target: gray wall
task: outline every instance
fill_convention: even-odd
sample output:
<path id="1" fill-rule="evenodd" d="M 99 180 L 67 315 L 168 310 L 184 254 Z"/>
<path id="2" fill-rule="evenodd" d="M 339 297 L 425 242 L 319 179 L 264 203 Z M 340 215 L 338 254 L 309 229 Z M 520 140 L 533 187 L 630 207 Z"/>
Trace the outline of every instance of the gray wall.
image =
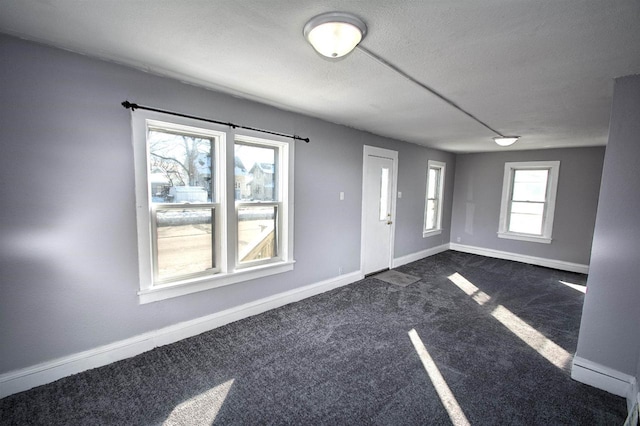
<path id="1" fill-rule="evenodd" d="M 0 91 L 3 103 L 0 119 L 0 200 L 0 373 L 22 368 L 240 305 L 251 301 L 337 276 L 340 266 L 345 273 L 359 270 L 362 169 L 363 144 L 399 150 L 399 189 L 404 194 L 397 207 L 395 256 L 400 257 L 447 242 L 456 156 L 377 136 L 203 89 L 98 60 L 0 35 Z M 144 305 L 137 303 L 138 278 L 133 166 L 130 113 L 119 105 L 124 100 L 311 137 L 311 144 L 297 143 L 295 154 L 295 270 L 288 273 Z M 429 158 L 447 162 L 445 231 L 440 238 L 422 238 L 426 165 Z M 339 201 L 339 191 L 345 191 L 345 201 Z"/>
<path id="2" fill-rule="evenodd" d="M 596 213 L 604 153 L 605 147 L 560 149 L 457 155 L 451 232 L 451 241 L 467 245 L 550 259 L 583 264 L 589 264 L 590 250 Z M 552 238 L 552 243 L 548 244 L 502 239 L 497 237 L 505 162 L 560 160 L 558 189 Z"/>
<path id="3" fill-rule="evenodd" d="M 621 372 L 639 377 L 640 345 L 640 76 L 617 79 L 615 83 L 609 137 L 605 158 L 600 196 L 594 235 L 590 270 L 576 355 Z"/>

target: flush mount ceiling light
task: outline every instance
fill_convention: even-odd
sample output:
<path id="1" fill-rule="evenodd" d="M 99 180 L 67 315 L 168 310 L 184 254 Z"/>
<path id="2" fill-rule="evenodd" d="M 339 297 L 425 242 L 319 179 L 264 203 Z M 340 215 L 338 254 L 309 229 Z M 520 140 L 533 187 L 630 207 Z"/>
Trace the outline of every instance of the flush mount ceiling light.
<path id="1" fill-rule="evenodd" d="M 515 143 L 520 137 L 521 136 L 498 136 L 500 137 L 495 137 L 492 139 L 496 142 L 495 143 L 501 146 L 509 146 Z"/>
<path id="2" fill-rule="evenodd" d="M 321 14 L 309 20 L 304 27 L 303 34 L 308 41 L 318 53 L 325 57 L 332 59 L 337 59 L 346 55 L 352 51 L 362 40 L 368 31 L 366 25 L 362 20 L 355 16 L 347 13 L 339 12 L 330 12 Z"/>

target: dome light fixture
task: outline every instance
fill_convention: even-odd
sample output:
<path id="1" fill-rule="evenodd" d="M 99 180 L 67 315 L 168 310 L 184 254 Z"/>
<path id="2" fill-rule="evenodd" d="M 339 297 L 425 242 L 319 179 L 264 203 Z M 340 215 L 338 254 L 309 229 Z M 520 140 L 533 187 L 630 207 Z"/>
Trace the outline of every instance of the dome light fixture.
<path id="1" fill-rule="evenodd" d="M 359 18 L 348 13 L 340 12 L 328 12 L 316 16 L 307 22 L 303 30 L 304 36 L 317 52 L 321 55 L 330 59 L 338 59 L 350 53 L 364 38 L 367 32 L 366 24 Z"/>
<path id="2" fill-rule="evenodd" d="M 499 137 L 495 137 L 492 139 L 496 142 L 495 143 L 501 146 L 509 146 L 514 144 L 521 137 L 519 136 L 497 136 Z"/>

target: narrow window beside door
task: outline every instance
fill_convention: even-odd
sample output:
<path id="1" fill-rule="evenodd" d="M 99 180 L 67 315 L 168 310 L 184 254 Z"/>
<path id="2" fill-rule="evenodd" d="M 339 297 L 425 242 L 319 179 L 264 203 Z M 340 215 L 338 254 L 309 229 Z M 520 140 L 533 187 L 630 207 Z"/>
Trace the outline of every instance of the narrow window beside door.
<path id="1" fill-rule="evenodd" d="M 428 160 L 426 184 L 426 196 L 424 222 L 423 237 L 427 237 L 440 234 L 442 229 L 442 218 L 443 196 L 445 169 L 446 163 Z"/>

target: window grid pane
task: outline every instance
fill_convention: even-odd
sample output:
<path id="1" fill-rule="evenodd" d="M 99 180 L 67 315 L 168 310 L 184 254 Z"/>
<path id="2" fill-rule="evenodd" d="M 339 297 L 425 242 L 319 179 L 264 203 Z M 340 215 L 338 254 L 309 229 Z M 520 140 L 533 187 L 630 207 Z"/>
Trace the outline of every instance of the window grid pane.
<path id="1" fill-rule="evenodd" d="M 277 184 L 278 169 L 277 160 L 277 148 L 272 147 L 258 146 L 235 142 L 234 170 L 235 182 L 235 199 L 238 201 L 254 200 L 263 201 L 278 201 Z"/>
<path id="2" fill-rule="evenodd" d="M 215 268 L 215 253 L 214 249 L 215 243 L 215 208 L 207 206 L 208 207 L 172 208 L 159 208 L 154 211 L 154 222 L 156 234 L 155 266 L 156 278 L 160 281 L 201 273 Z"/>
<path id="3" fill-rule="evenodd" d="M 243 205 L 238 208 L 238 239 L 237 243 L 238 259 L 238 264 L 244 264 L 262 260 L 266 260 L 274 258 L 278 256 L 278 248 L 277 227 L 278 219 L 277 215 L 278 209 L 278 205 Z"/>
<path id="4" fill-rule="evenodd" d="M 512 202 L 509 223 L 509 231 L 512 232 L 522 233 L 536 235 L 541 235 L 544 216 L 545 203 L 517 202 Z"/>
<path id="5" fill-rule="evenodd" d="M 176 132 L 160 129 L 151 128 L 148 133 L 149 161 L 149 187 L 152 203 L 211 203 L 215 198 L 213 165 L 215 161 L 213 153 L 214 145 L 214 139 L 207 136 Z"/>
<path id="6" fill-rule="evenodd" d="M 426 222 L 425 226 L 427 230 L 431 230 L 436 228 L 436 220 L 437 204 L 437 200 L 428 200 L 427 203 Z"/>
<path id="7" fill-rule="evenodd" d="M 427 199 L 433 199 L 437 198 L 437 191 L 439 184 L 440 168 L 429 168 L 428 182 Z"/>
<path id="8" fill-rule="evenodd" d="M 512 198 L 513 201 L 533 201 L 544 202 L 546 199 L 547 183 L 549 170 L 515 170 L 514 175 Z"/>

